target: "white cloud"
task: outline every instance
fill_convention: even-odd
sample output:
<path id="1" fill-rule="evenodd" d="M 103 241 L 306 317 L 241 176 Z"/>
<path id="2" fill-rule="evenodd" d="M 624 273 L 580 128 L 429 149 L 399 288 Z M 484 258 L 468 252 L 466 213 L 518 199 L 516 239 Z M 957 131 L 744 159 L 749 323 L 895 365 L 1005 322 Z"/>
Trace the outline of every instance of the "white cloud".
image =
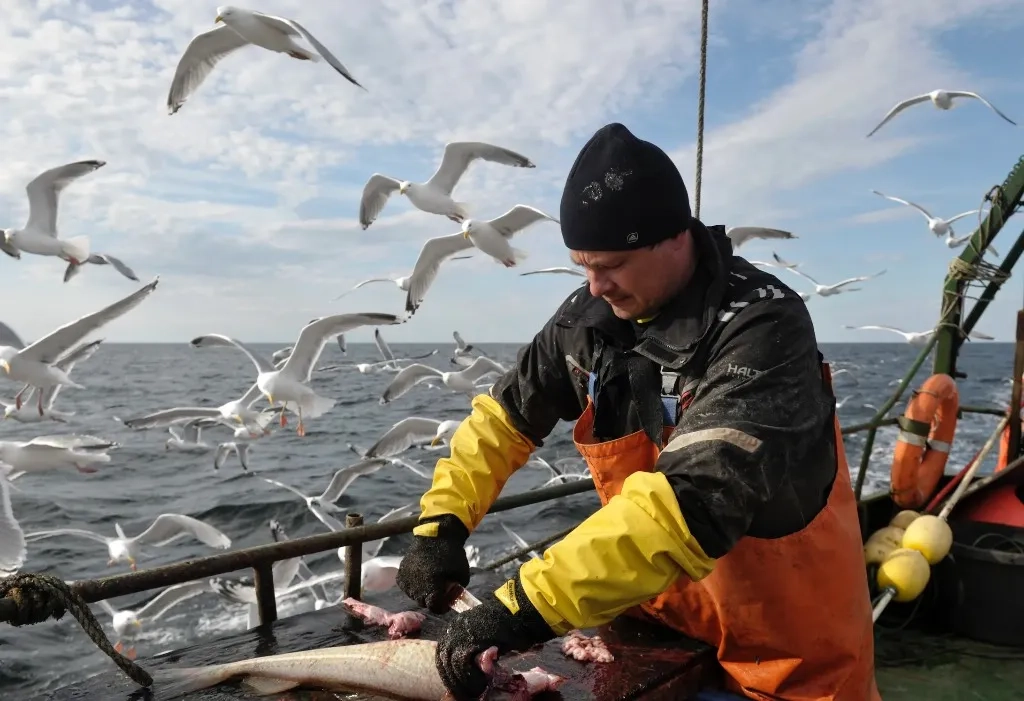
<path id="1" fill-rule="evenodd" d="M 110 340 L 187 341 L 194 333 L 218 330 L 254 341 L 289 340 L 308 316 L 348 310 L 401 311 L 404 296 L 389 285 L 370 285 L 334 304 L 330 300 L 366 276 L 409 273 L 425 238 L 455 231 L 449 221 L 419 212 L 397 197 L 367 232 L 356 223 L 361 186 L 373 171 L 419 180 L 430 177 L 446 140 L 480 139 L 500 143 L 528 155 L 539 167 L 529 170 L 475 163 L 456 195 L 488 219 L 523 201 L 556 214 L 565 173 L 582 141 L 608 120 L 642 123 L 675 99 L 692 104 L 699 26 L 699 3 L 662 2 L 384 0 L 372 3 L 267 2 L 258 9 L 298 19 L 337 55 L 369 92 L 359 91 L 323 63 L 313 65 L 248 47 L 225 59 L 177 114 L 166 115 L 166 93 L 178 58 L 193 35 L 212 26 L 213 5 L 175 0 L 112 8 L 95 0 L 37 2 L 10 0 L 0 32 L 0 137 L 5 145 L 5 167 L 0 172 L 0 226 L 21 226 L 27 213 L 23 185 L 42 169 L 80 158 L 102 158 L 108 164 L 65 191 L 59 225 L 63 236 L 89 235 L 94 249 L 119 255 L 146 280 L 161 274 L 161 288 L 142 307 L 110 328 Z M 730 124 L 709 122 L 705 155 L 704 218 L 736 225 L 757 219 L 793 227 L 822 220 L 822 208 L 796 199 L 810 185 L 883 164 L 939 138 L 930 132 L 903 127 L 862 138 L 889 104 L 924 85 L 974 80 L 939 48 L 937 33 L 965 20 L 1007 10 L 1010 2 L 840 2 L 791 15 L 764 14 L 756 3 L 713 3 L 708 108 L 730 88 L 715 82 L 715 61 L 741 61 L 747 42 L 778 38 L 776 24 L 796 52 L 768 58 L 793 61 L 792 76 Z M 388 334 L 396 340 L 446 339 L 456 327 L 469 339 L 526 340 L 576 281 L 517 276 L 486 260 L 461 261 L 442 273 L 413 322 Z M 24 255 L 21 261 L 1 260 L 0 295 L 19 300 L 3 317 L 30 338 L 121 296 L 135 287 L 108 268 L 92 267 L 64 286 L 61 261 Z M 557 226 L 541 224 L 523 234 L 519 246 L 531 251 L 523 269 L 566 263 Z M 669 143 L 684 174 L 692 173 L 692 149 Z M 823 270 L 824 279 L 858 272 Z"/>

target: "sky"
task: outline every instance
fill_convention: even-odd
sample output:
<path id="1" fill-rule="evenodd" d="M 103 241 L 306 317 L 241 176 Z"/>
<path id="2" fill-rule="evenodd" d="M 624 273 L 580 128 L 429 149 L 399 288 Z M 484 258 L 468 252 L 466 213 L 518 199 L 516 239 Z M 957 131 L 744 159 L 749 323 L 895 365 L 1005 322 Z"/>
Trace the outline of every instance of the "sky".
<path id="1" fill-rule="evenodd" d="M 671 154 L 693 194 L 699 61 L 700 3 L 696 0 L 384 0 L 350 3 L 268 0 L 249 8 L 298 20 L 368 88 L 358 90 L 324 63 L 303 62 L 249 45 L 224 59 L 176 115 L 167 115 L 166 96 L 178 59 L 193 36 L 214 26 L 216 5 L 188 0 L 120 3 L 109 0 L 5 0 L 0 25 L 0 228 L 21 228 L 28 214 L 25 184 L 42 170 L 80 159 L 104 159 L 106 166 L 70 185 L 61 196 L 58 230 L 62 237 L 88 235 L 93 251 L 114 254 L 132 267 L 144 283 L 159 275 L 161 285 L 141 306 L 106 327 L 101 336 L 113 342 L 186 342 L 200 333 L 225 333 L 250 342 L 291 342 L 308 319 L 341 312 L 403 312 L 405 295 L 393 283 L 372 283 L 334 302 L 334 298 L 366 277 L 409 274 L 426 239 L 457 232 L 458 225 L 393 196 L 376 222 L 364 232 L 357 221 L 361 188 L 375 171 L 418 182 L 430 178 L 448 141 L 481 140 L 511 148 L 537 163 L 533 170 L 475 162 L 454 192 L 479 219 L 497 216 L 516 204 L 529 204 L 556 217 L 565 177 L 580 148 L 598 127 L 617 121 Z M 1018 51 L 1024 0 L 774 0 L 713 0 L 710 20 L 701 219 L 709 224 L 766 226 L 792 231 L 796 240 L 746 243 L 737 254 L 768 261 L 774 251 L 824 284 L 886 270 L 854 292 L 808 302 L 820 342 L 899 341 L 892 333 L 846 330 L 843 325 L 886 324 L 921 332 L 937 319 L 943 276 L 954 253 L 930 233 L 920 213 L 870 193 L 874 189 L 919 203 L 942 218 L 979 207 L 987 190 L 1002 181 L 1024 148 L 1024 92 Z M 517 272 L 480 255 L 446 264 L 411 321 L 385 330 L 391 343 L 450 341 L 454 329 L 471 342 L 527 342 L 580 280 L 566 275 L 520 276 L 516 273 L 569 263 L 557 223 L 542 221 L 518 235 L 513 244 L 529 253 Z M 89 266 L 65 285 L 62 260 L 25 254 L 19 261 L 0 255 L 0 319 L 30 340 L 139 288 L 107 266 Z M 865 136 L 895 102 L 938 88 L 978 91 L 1022 126 L 1014 127 L 973 99 L 945 113 L 923 104 L 901 114 L 868 140 Z M 1014 276 L 977 328 L 1000 340 L 1010 340 L 1023 291 Z M 1001 254 L 1020 232 L 1022 218 L 1014 218 L 994 244 Z M 812 291 L 808 280 L 776 268 L 781 279 L 799 291 Z M 350 342 L 370 341 L 372 328 L 349 333 Z M 973 230 L 976 217 L 953 226 L 960 236 Z"/>

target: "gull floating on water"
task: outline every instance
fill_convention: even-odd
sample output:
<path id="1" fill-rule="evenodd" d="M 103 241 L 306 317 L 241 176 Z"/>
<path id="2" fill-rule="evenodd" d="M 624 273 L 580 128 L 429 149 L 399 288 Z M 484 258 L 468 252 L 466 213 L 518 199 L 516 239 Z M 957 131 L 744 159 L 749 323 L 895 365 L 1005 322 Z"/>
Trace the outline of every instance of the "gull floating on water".
<path id="1" fill-rule="evenodd" d="M 23 423 L 36 423 L 48 420 L 65 423 L 76 413 L 55 410 L 53 406 L 62 386 L 58 384 L 39 391 L 29 386 L 24 387 L 23 406 L 19 409 L 16 404 L 5 405 L 2 419 L 10 419 Z M 79 345 L 55 363 L 55 367 L 69 375 L 76 364 L 90 357 L 103 341 L 98 340 Z M 42 414 L 34 408 L 30 408 L 26 405 L 31 399 L 33 392 L 42 391 L 39 400 L 43 407 Z M 4 326 L 0 321 L 0 326 Z"/>
<path id="2" fill-rule="evenodd" d="M 401 194 L 406 195 L 415 207 L 426 212 L 445 216 L 458 223 L 468 216 L 467 204 L 452 200 L 452 192 L 472 162 L 478 159 L 514 167 L 535 168 L 534 164 L 526 157 L 503 147 L 481 142 L 452 142 L 446 144 L 440 166 L 426 183 L 413 183 L 377 173 L 373 174 L 365 185 L 360 204 L 359 221 L 364 230 L 370 226 L 383 209 L 390 195 L 397 190 Z"/>
<path id="3" fill-rule="evenodd" d="M 363 453 L 363 457 L 386 457 L 400 454 L 410 448 L 425 442 L 433 446 L 449 441 L 462 421 L 446 420 L 442 421 L 423 417 L 414 416 L 403 419 L 396 423 L 368 449 Z"/>
<path id="4" fill-rule="evenodd" d="M 853 288 L 843 289 L 848 285 L 872 279 L 885 273 L 887 271 L 883 270 L 873 275 L 852 277 L 831 285 L 825 285 L 818 283 L 815 279 L 799 270 L 794 268 L 788 269 L 795 274 L 803 277 L 815 285 L 815 291 L 810 294 L 826 297 L 850 291 L 859 291 L 860 288 Z M 805 301 L 812 295 L 807 295 L 809 297 L 804 297 Z"/>
<path id="5" fill-rule="evenodd" d="M 337 301 L 354 291 L 368 284 L 375 282 L 391 282 L 395 284 L 400 291 L 408 292 L 411 275 L 393 277 L 375 277 L 364 280 L 358 283 L 332 300 Z M 450 258 L 450 261 L 470 259 L 474 256 L 468 255 L 466 256 L 455 256 Z"/>
<path id="6" fill-rule="evenodd" d="M 62 326 L 26 347 L 18 335 L 5 325 L 0 325 L 0 365 L 10 379 L 40 389 L 44 389 L 59 384 L 63 384 L 78 388 L 84 387 L 71 380 L 67 373 L 55 365 L 61 356 L 91 333 L 135 307 L 157 287 L 159 277 L 129 296 L 96 312 L 89 314 Z M 16 407 L 21 409 L 23 389 L 15 398 Z M 39 393 L 38 412 L 43 415 L 43 394 Z"/>
<path id="7" fill-rule="evenodd" d="M 5 241 L 8 246 L 23 252 L 47 256 L 55 256 L 78 265 L 89 258 L 89 239 L 84 236 L 62 239 L 58 238 L 56 225 L 57 221 L 59 196 L 66 186 L 78 178 L 91 173 L 106 164 L 103 160 L 84 160 L 52 168 L 35 177 L 26 187 L 30 208 L 29 217 L 23 229 L 4 229 L 2 233 Z"/>
<path id="8" fill-rule="evenodd" d="M 875 194 L 887 199 L 913 208 L 921 213 L 927 220 L 929 230 L 937 237 L 947 234 L 953 233 L 952 223 L 964 217 L 978 213 L 978 209 L 967 211 L 948 219 L 942 219 L 934 216 L 929 212 L 918 204 L 899 198 L 887 195 L 877 190 L 870 190 Z"/>
<path id="9" fill-rule="evenodd" d="M 63 280 L 66 283 L 78 273 L 84 264 L 106 265 L 110 265 L 117 271 L 125 277 L 139 283 L 139 279 L 133 270 L 119 259 L 111 255 L 97 253 L 89 255 L 83 262 L 70 261 L 66 269 Z"/>
<path id="10" fill-rule="evenodd" d="M 169 610 L 183 601 L 203 593 L 213 593 L 209 580 L 203 579 L 167 587 L 152 599 L 137 609 L 116 609 L 106 599 L 96 602 L 111 616 L 113 629 L 119 638 L 114 646 L 115 651 L 122 653 L 129 659 L 135 659 L 136 655 L 134 646 L 124 650 L 124 642 L 133 640 L 138 634 L 145 623 L 156 621 Z"/>
<path id="11" fill-rule="evenodd" d="M 99 463 L 107 463 L 112 459 L 105 451 L 119 447 L 119 443 L 87 435 L 50 435 L 36 437 L 28 441 L 16 441 L 4 440 L 0 441 L 0 461 L 13 469 L 8 479 L 13 479 L 23 473 L 73 467 L 81 473 L 89 475 L 98 471 L 93 465 Z"/>
<path id="12" fill-rule="evenodd" d="M 1000 111 L 984 98 L 975 92 L 948 90 L 939 89 L 907 99 L 897 104 L 887 113 L 883 119 L 867 136 L 871 136 L 896 115 L 908 107 L 925 102 L 930 100 L 935 107 L 941 110 L 948 110 L 954 107 L 954 98 L 972 98 L 980 101 L 1009 123 L 1015 125 L 1017 124 Z"/>
<path id="13" fill-rule="evenodd" d="M 256 385 L 272 406 L 279 400 L 288 410 L 294 411 L 298 417 L 297 434 L 305 436 L 304 418 L 318 418 L 334 406 L 335 400 L 320 396 L 307 384 L 327 339 L 362 326 L 396 324 L 405 321 L 391 314 L 371 313 L 355 313 L 329 316 L 312 321 L 301 330 L 292 352 L 279 369 L 263 356 L 236 339 L 218 334 L 211 334 L 197 337 L 190 342 L 193 347 L 232 346 L 242 351 L 256 366 L 258 373 Z M 285 413 L 281 412 L 281 426 L 286 425 Z"/>
<path id="14" fill-rule="evenodd" d="M 219 6 L 215 20 L 219 25 L 195 36 L 188 45 L 180 59 L 173 77 L 167 100 L 169 114 L 175 114 L 220 61 L 234 51 L 248 45 L 255 45 L 267 50 L 286 54 L 296 59 L 317 62 L 322 58 L 348 81 L 365 90 L 338 59 L 299 23 L 294 20 L 230 6 Z M 315 54 L 294 41 L 292 37 L 302 37 L 312 46 Z"/>
<path id="15" fill-rule="evenodd" d="M 486 357 L 477 357 L 470 366 L 460 371 L 452 371 L 444 372 L 432 367 L 418 363 L 407 366 L 397 375 L 381 396 L 379 403 L 385 404 L 402 396 L 419 383 L 432 378 L 439 379 L 448 387 L 459 392 L 472 393 L 476 391 L 478 382 L 484 377 L 491 374 L 502 374 L 507 371 L 505 367 Z"/>
<path id="16" fill-rule="evenodd" d="M 206 545 L 214 548 L 225 549 L 231 545 L 230 538 L 210 524 L 182 514 L 165 513 L 159 515 L 146 530 L 134 537 L 127 537 L 120 524 L 115 522 L 114 527 L 117 537 L 112 538 L 86 529 L 53 529 L 26 534 L 26 540 L 30 542 L 63 535 L 72 535 L 86 538 L 106 545 L 109 555 L 108 566 L 123 562 L 128 562 L 132 570 L 136 570 L 136 562 L 145 546 L 164 546 L 180 538 L 190 535 Z"/>
<path id="17" fill-rule="evenodd" d="M 540 221 L 546 220 L 558 223 L 556 219 L 535 208 L 524 205 L 515 205 L 507 212 L 491 220 L 464 219 L 460 233 L 430 239 L 423 245 L 410 280 L 405 310 L 411 314 L 420 306 L 442 263 L 456 253 L 474 247 L 490 256 L 507 267 L 512 267 L 527 256 L 524 252 L 511 246 L 510 241 L 513 235 Z"/>
<path id="18" fill-rule="evenodd" d="M 569 267 L 551 267 L 520 273 L 520 276 L 524 276 L 540 274 L 565 274 L 585 278 L 586 274 L 581 270 Z"/>
<path id="19" fill-rule="evenodd" d="M 856 330 L 882 330 L 892 332 L 901 335 L 908 344 L 916 346 L 924 346 L 931 338 L 935 332 L 935 328 L 920 332 L 908 332 L 896 327 L 879 325 L 874 325 L 854 326 L 844 325 L 844 328 Z M 981 340 L 993 340 L 995 338 L 981 332 L 973 331 L 969 334 L 969 337 Z"/>
<path id="20" fill-rule="evenodd" d="M 738 249 L 743 245 L 753 239 L 794 239 L 799 238 L 790 232 L 778 229 L 759 227 L 742 226 L 727 229 L 726 236 L 731 239 L 734 249 Z"/>

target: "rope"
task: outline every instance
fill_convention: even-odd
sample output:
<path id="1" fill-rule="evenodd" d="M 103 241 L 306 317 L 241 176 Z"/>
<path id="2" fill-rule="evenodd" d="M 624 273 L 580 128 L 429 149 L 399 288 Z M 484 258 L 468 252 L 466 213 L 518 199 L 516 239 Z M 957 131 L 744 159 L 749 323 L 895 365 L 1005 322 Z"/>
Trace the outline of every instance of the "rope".
<path id="1" fill-rule="evenodd" d="M 14 626 L 19 626 L 39 623 L 49 619 L 59 620 L 66 612 L 70 612 L 97 647 L 111 658 L 126 675 L 141 686 L 150 687 L 154 681 L 148 672 L 115 650 L 104 633 L 101 626 L 86 603 L 61 579 L 45 574 L 21 573 L 0 580 L 0 598 L 5 598 L 15 603 L 17 610 L 8 622 Z"/>
<path id="2" fill-rule="evenodd" d="M 700 215 L 702 183 L 703 144 L 705 105 L 706 71 L 707 57 L 708 25 L 709 0 L 703 0 L 702 8 L 701 49 L 700 62 L 698 114 L 696 160 L 695 195 L 695 205 L 694 216 L 699 219 Z"/>

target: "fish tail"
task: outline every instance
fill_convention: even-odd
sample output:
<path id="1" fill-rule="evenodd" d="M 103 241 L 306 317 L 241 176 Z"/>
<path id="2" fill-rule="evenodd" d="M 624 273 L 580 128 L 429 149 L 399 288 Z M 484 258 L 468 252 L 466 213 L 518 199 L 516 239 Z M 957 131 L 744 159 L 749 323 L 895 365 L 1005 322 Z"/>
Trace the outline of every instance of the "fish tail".
<path id="1" fill-rule="evenodd" d="M 227 680 L 234 674 L 233 665 L 229 664 L 223 664 L 200 667 L 168 668 L 152 670 L 153 689 L 161 700 L 178 698 L 193 692 L 214 686 Z"/>

